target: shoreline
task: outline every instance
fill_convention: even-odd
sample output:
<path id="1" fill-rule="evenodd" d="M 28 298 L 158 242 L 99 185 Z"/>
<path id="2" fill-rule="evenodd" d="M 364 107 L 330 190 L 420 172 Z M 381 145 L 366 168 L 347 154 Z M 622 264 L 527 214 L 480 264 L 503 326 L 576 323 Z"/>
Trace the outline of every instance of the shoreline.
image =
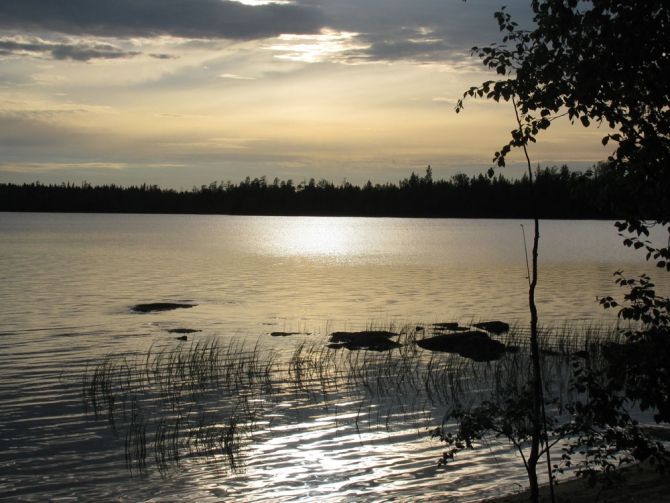
<path id="1" fill-rule="evenodd" d="M 632 501 L 650 503 L 662 503 L 670 501 L 670 473 L 660 474 L 655 467 L 646 462 L 641 464 L 625 467 L 620 470 L 623 479 L 610 488 L 605 490 L 599 484 L 592 488 L 587 480 L 575 477 L 561 481 L 554 487 L 555 503 L 592 503 L 599 501 L 610 503 L 620 503 Z M 529 493 L 527 489 L 518 493 L 480 500 L 479 503 L 524 503 L 529 501 Z M 542 485 L 540 489 L 540 502 L 552 503 L 549 485 Z"/>

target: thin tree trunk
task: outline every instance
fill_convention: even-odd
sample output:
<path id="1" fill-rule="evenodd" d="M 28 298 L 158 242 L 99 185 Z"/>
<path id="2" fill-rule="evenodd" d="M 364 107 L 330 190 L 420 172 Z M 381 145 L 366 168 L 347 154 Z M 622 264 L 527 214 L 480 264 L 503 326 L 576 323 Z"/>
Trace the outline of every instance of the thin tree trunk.
<path id="1" fill-rule="evenodd" d="M 537 283 L 537 264 L 539 240 L 539 222 L 536 216 L 534 222 L 534 236 L 532 256 L 532 275 L 529 290 L 529 305 L 531 317 L 531 356 L 533 371 L 533 406 L 531 450 L 528 461 L 528 473 L 530 485 L 531 503 L 539 503 L 539 489 L 536 469 L 540 453 L 540 443 L 542 435 L 542 416 L 541 412 L 542 398 L 542 381 L 540 363 L 538 336 L 538 318 L 535 300 L 535 291 Z M 530 182 L 532 188 L 532 172 Z"/>
<path id="2" fill-rule="evenodd" d="M 534 219 L 534 234 L 532 256 L 532 272 L 529 281 L 529 306 L 531 318 L 531 355 L 533 374 L 532 386 L 533 398 L 531 448 L 528 459 L 527 466 L 531 503 L 539 503 L 539 487 L 537 473 L 537 466 L 540 455 L 540 445 L 543 431 L 542 426 L 542 403 L 543 399 L 542 384 L 538 337 L 538 316 L 535 301 L 535 291 L 538 279 L 538 272 L 539 224 L 534 193 L 533 175 L 531 163 L 526 145 L 522 144 L 528 167 L 530 197 Z M 516 101 L 513 96 L 512 100 L 518 125 L 522 130 L 522 123 L 516 105 Z M 552 502 L 553 500 L 553 488 L 552 490 Z"/>

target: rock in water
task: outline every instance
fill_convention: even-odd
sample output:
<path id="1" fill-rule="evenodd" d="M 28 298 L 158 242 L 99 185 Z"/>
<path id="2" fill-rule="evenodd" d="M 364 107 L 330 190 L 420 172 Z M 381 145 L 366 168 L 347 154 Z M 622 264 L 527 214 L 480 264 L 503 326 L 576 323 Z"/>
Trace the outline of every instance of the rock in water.
<path id="1" fill-rule="evenodd" d="M 331 344 L 328 347 L 335 349 L 342 347 L 352 350 L 362 350 L 385 351 L 401 347 L 403 345 L 390 339 L 398 334 L 386 331 L 363 331 L 361 332 L 335 332 L 331 334 L 330 339 Z"/>
<path id="2" fill-rule="evenodd" d="M 144 313 L 166 311 L 174 310 L 182 308 L 191 308 L 196 306 L 196 304 L 174 303 L 169 303 L 154 303 L 138 304 L 131 307 L 132 311 L 140 313 Z"/>
<path id="3" fill-rule="evenodd" d="M 441 323 L 434 323 L 433 326 L 435 329 L 444 330 L 454 330 L 459 328 L 459 326 L 458 322 L 443 322 Z"/>
<path id="4" fill-rule="evenodd" d="M 504 322 L 498 321 L 489 321 L 487 322 L 482 322 L 474 324 L 473 326 L 494 334 L 498 335 L 509 332 L 509 324 Z"/>
<path id="5" fill-rule="evenodd" d="M 480 362 L 491 361 L 499 359 L 505 351 L 505 346 L 501 342 L 493 340 L 484 332 L 476 331 L 468 331 L 454 334 L 446 334 L 415 341 L 418 346 L 431 351 L 439 351 L 459 354 L 460 356 Z"/>
<path id="6" fill-rule="evenodd" d="M 432 325 L 435 332 L 441 332 L 448 331 L 452 332 L 459 331 L 465 331 L 470 330 L 466 327 L 462 327 L 456 322 L 445 322 L 443 323 L 435 323 Z"/>

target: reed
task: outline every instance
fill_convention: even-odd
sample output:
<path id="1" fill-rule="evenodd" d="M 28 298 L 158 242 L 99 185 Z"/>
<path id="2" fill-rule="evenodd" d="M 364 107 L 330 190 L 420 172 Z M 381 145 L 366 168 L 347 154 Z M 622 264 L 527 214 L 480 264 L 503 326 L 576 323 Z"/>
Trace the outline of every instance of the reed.
<path id="1" fill-rule="evenodd" d="M 125 434 L 126 463 L 132 475 L 145 475 L 150 450 L 158 471 L 165 477 L 186 463 L 215 462 L 231 470 L 243 470 L 243 446 L 272 434 L 273 424 L 283 421 L 300 421 L 300 415 L 341 414 L 359 430 L 391 431 L 395 427 L 414 427 L 422 435 L 455 407 L 470 406 L 521 391 L 530 378 L 528 330 L 517 325 L 498 338 L 509 349 L 498 361 L 475 362 L 454 354 L 425 351 L 416 345 L 417 340 L 438 333 L 432 325 L 396 324 L 369 324 L 368 329 L 394 331 L 401 346 L 389 351 L 355 351 L 328 348 L 326 338 L 311 336 L 291 339 L 295 344 L 294 351 L 280 360 L 277 352 L 265 348 L 261 337 L 252 345 L 236 340 L 224 345 L 216 337 L 186 344 L 176 343 L 160 348 L 152 345 L 144 355 L 108 355 L 86 367 L 82 387 L 85 409 L 97 421 L 106 420 L 115 434 Z M 601 365 L 600 347 L 603 342 L 621 342 L 620 330 L 592 324 L 580 327 L 567 324 L 559 327 L 541 328 L 542 371 L 545 378 L 545 394 L 560 404 L 569 399 L 570 366 L 575 355 L 588 356 L 590 365 Z M 292 403 L 291 417 L 273 413 L 286 402 Z"/>

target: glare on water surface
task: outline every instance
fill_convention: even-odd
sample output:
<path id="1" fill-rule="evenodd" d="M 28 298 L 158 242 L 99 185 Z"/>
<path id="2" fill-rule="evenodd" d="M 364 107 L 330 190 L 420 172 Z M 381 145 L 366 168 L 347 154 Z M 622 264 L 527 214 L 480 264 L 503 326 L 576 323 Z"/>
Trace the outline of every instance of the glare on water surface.
<path id="1" fill-rule="evenodd" d="M 266 250 L 270 253 L 282 256 L 297 256 L 314 258 L 325 257 L 356 257 L 366 243 L 365 230 L 358 230 L 352 226 L 350 220 L 334 218 L 306 218 L 292 218 L 291 221 L 282 220 L 265 243 Z"/>

